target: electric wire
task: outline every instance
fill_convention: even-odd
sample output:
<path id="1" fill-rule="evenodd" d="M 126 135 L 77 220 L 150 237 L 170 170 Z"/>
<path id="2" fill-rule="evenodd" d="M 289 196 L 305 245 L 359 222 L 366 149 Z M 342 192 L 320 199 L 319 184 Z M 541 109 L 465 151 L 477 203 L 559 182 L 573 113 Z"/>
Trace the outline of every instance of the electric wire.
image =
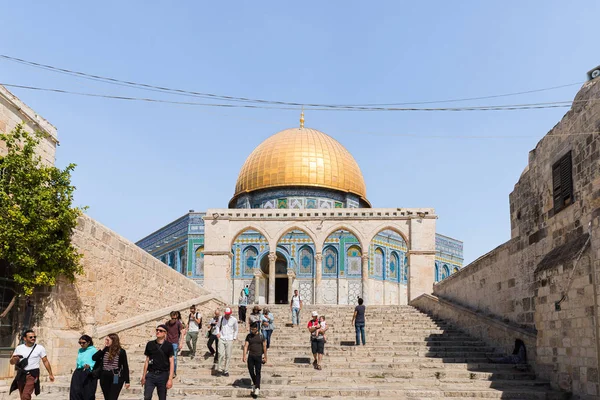
<path id="1" fill-rule="evenodd" d="M 358 107 L 336 108 L 308 107 L 307 109 L 313 111 L 382 111 L 413 112 L 420 111 L 427 112 L 450 111 L 454 112 L 461 111 L 504 111 L 557 108 L 566 108 L 571 106 L 575 102 L 571 101 L 561 101 L 559 102 L 533 103 L 487 106 L 452 107 L 436 108 L 424 108 L 376 107 Z M 205 103 L 177 101 L 152 98 L 124 96 L 72 91 L 53 88 L 45 88 L 32 86 L 7 83 L 0 83 L 2 85 L 8 87 L 65 94 L 121 100 L 172 104 L 211 107 L 236 108 L 268 109 L 287 110 L 298 110 L 298 107 L 286 106 L 243 104 Z M 599 101 L 595 99 L 583 100 L 579 102 Z"/>
<path id="2" fill-rule="evenodd" d="M 584 82 L 577 82 L 545 88 L 486 96 L 428 101 L 410 102 L 382 103 L 354 104 L 327 104 L 290 102 L 269 100 L 230 96 L 199 92 L 153 85 L 107 77 L 53 66 L 6 55 L 0 53 L 0 58 L 37 68 L 70 75 L 101 82 L 140 89 L 173 94 L 189 96 L 223 100 L 231 102 L 245 102 L 280 105 L 331 108 L 362 107 L 371 107 L 432 104 L 470 101 L 505 97 L 512 96 L 535 93 L 563 88 L 576 85 L 580 85 Z"/>

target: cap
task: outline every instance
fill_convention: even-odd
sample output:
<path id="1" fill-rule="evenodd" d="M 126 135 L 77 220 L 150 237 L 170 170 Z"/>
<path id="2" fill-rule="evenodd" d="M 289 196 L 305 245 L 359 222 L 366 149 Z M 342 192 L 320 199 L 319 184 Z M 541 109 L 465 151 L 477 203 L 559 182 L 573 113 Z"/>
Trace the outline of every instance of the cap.
<path id="1" fill-rule="evenodd" d="M 315 317 L 319 315 L 317 311 L 313 311 L 312 314 L 313 317 Z"/>
<path id="2" fill-rule="evenodd" d="M 224 313 L 225 315 L 229 315 L 233 313 L 232 312 L 231 308 L 225 308 Z"/>
<path id="3" fill-rule="evenodd" d="M 164 331 L 168 331 L 168 329 L 166 325 L 165 324 L 161 324 L 157 326 L 157 330 L 159 328 L 166 330 Z"/>

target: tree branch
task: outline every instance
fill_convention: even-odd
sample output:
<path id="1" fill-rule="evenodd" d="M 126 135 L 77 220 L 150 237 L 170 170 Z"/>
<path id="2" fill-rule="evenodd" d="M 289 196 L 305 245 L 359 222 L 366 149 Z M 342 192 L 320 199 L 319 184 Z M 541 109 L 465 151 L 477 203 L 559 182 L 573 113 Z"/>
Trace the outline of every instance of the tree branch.
<path id="1" fill-rule="evenodd" d="M 11 301 L 5 310 L 0 315 L 0 319 L 5 318 L 13 307 L 15 305 L 18 295 L 15 294 L 11 300 Z"/>

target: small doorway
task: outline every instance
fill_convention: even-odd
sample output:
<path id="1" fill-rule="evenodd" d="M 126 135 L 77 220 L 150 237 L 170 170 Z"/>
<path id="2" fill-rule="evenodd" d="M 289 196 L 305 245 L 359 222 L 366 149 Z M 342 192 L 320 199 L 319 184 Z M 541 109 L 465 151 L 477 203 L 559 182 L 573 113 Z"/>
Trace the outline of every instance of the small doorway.
<path id="1" fill-rule="evenodd" d="M 275 304 L 287 304 L 289 299 L 288 298 L 288 279 L 290 279 L 286 277 L 282 278 L 277 277 L 275 280 Z"/>

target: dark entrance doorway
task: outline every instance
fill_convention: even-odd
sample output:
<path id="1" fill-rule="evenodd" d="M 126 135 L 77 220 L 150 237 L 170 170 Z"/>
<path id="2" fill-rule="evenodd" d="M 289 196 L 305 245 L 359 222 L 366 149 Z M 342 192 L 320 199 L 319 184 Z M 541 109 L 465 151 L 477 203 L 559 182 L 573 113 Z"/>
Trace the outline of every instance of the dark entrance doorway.
<path id="1" fill-rule="evenodd" d="M 275 278 L 275 304 L 288 304 L 288 278 L 282 278 Z"/>

